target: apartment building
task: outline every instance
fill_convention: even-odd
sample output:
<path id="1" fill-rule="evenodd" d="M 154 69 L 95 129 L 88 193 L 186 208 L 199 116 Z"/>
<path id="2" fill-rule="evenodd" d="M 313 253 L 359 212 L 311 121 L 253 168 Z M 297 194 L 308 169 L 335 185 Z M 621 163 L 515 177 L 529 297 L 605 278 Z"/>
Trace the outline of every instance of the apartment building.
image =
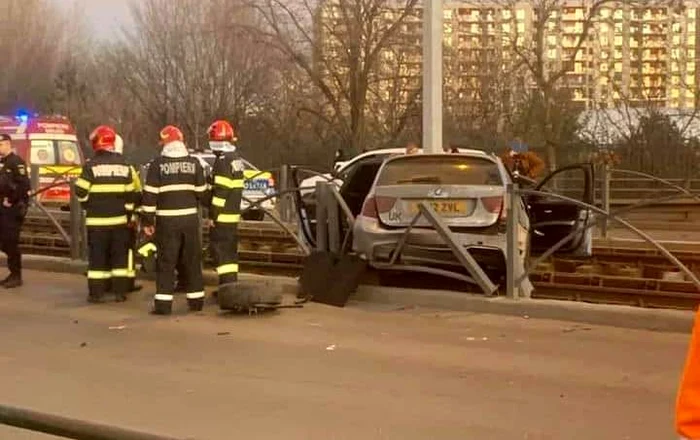
<path id="1" fill-rule="evenodd" d="M 494 87 L 503 86 L 503 77 L 514 93 L 527 87 L 534 87 L 532 68 L 537 61 L 534 48 L 540 47 L 546 78 L 562 75 L 555 84 L 583 108 L 611 107 L 622 101 L 638 105 L 654 105 L 662 107 L 691 108 L 696 106 L 700 99 L 696 89 L 700 80 L 699 52 L 700 42 L 700 0 L 675 0 L 628 3 L 608 3 L 594 10 L 595 0 L 562 0 L 556 9 L 545 11 L 542 21 L 533 1 L 475 0 L 470 1 L 444 0 L 444 63 L 446 103 L 456 100 L 466 106 L 495 92 Z M 387 98 L 401 88 L 402 97 L 409 99 L 414 96 L 412 90 L 420 88 L 420 74 L 422 66 L 422 12 L 420 6 L 402 22 L 400 30 L 382 54 L 381 67 L 377 69 L 377 99 Z M 320 8 L 319 21 L 328 29 L 337 13 L 337 1 L 329 0 Z M 388 1 L 379 28 L 395 21 L 401 12 L 398 2 Z M 326 57 L 331 56 L 343 35 L 336 32 L 333 38 L 322 39 L 321 48 Z M 540 44 L 534 39 L 541 34 Z"/>

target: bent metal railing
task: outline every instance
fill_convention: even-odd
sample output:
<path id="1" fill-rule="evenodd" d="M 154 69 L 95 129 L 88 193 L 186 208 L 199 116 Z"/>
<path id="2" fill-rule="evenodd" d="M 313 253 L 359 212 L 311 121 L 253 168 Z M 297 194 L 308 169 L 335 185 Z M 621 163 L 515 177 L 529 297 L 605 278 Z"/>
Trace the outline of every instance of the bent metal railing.
<path id="1" fill-rule="evenodd" d="M 612 168 L 605 165 L 602 175 L 602 206 L 605 211 L 610 211 L 611 201 L 611 190 L 612 174 L 615 173 L 634 176 L 662 184 L 699 202 L 700 202 L 700 196 L 694 193 L 687 188 L 676 184 L 668 179 L 661 178 L 647 173 L 633 170 Z M 662 195 L 663 196 L 645 198 L 632 205 L 640 208 L 640 203 L 650 200 L 655 202 L 642 205 L 641 206 L 648 206 L 652 204 L 675 199 L 681 197 L 672 197 L 666 200 L 666 196 Z M 609 227 L 608 226 L 607 218 L 604 218 L 601 223 L 601 236 L 606 239 Z"/>
<path id="2" fill-rule="evenodd" d="M 177 438 L 135 431 L 117 427 L 44 413 L 36 411 L 4 405 L 0 405 L 0 424 L 14 427 L 35 432 L 39 432 L 63 438 L 78 440 L 182 440 Z"/>
<path id="3" fill-rule="evenodd" d="M 508 266 L 506 295 L 510 298 L 515 299 L 530 296 L 521 294 L 522 283 L 526 280 L 531 269 L 537 265 L 531 263 L 528 268 L 521 272 L 510 263 L 516 258 L 516 251 L 512 241 L 517 238 L 517 223 L 514 219 L 518 217 L 521 208 L 520 203 L 522 196 L 536 196 L 553 198 L 573 204 L 581 208 L 589 210 L 601 216 L 606 219 L 613 220 L 634 233 L 657 249 L 665 258 L 685 274 L 700 291 L 700 279 L 684 264 L 659 242 L 641 230 L 620 217 L 618 212 L 611 212 L 593 205 L 556 193 L 526 189 L 521 189 L 516 185 L 508 185 L 509 211 L 507 228 L 508 240 L 508 251 L 507 260 Z M 588 225 L 578 228 L 562 239 L 548 250 L 535 263 L 539 264 L 545 258 L 552 255 L 558 249 L 578 234 L 583 233 L 593 225 Z M 643 206 L 641 202 L 628 208 L 634 209 Z M 656 199 L 647 203 L 657 203 Z M 603 219 L 601 218 L 595 221 L 597 222 Z"/>
<path id="4" fill-rule="evenodd" d="M 471 254 L 459 241 L 455 235 L 430 205 L 422 201 L 419 205 L 419 210 L 396 243 L 388 263 L 372 260 L 372 255 L 367 255 L 369 265 L 375 269 L 386 270 L 401 270 L 443 276 L 476 285 L 488 296 L 494 295 L 498 289 Z M 334 254 L 344 254 L 355 220 L 351 211 L 333 183 L 323 182 L 317 182 L 316 194 L 318 207 L 317 212 L 316 249 L 323 252 L 330 252 Z M 462 267 L 467 270 L 468 276 L 455 271 L 421 265 L 400 263 L 397 260 L 404 249 L 413 228 L 420 218 L 425 218 L 432 226 L 448 247 Z M 349 223 L 342 246 L 340 244 L 340 231 L 341 225 L 338 214 L 341 210 Z"/>

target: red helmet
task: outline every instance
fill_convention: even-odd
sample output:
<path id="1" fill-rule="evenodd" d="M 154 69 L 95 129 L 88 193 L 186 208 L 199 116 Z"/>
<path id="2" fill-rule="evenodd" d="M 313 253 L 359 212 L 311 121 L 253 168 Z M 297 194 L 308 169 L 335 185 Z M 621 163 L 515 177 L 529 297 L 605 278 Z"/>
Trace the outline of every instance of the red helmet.
<path id="1" fill-rule="evenodd" d="M 222 120 L 218 120 L 213 123 L 209 126 L 208 132 L 209 140 L 213 142 L 232 142 L 236 140 L 235 133 L 233 127 L 226 121 Z"/>
<path id="2" fill-rule="evenodd" d="M 177 126 L 169 125 L 165 127 L 160 131 L 160 145 L 165 145 L 172 142 L 179 141 L 181 142 L 185 140 L 182 132 Z"/>
<path id="3" fill-rule="evenodd" d="M 95 128 L 89 137 L 94 151 L 107 150 L 114 150 L 116 139 L 116 131 L 112 128 L 106 125 L 102 125 Z"/>

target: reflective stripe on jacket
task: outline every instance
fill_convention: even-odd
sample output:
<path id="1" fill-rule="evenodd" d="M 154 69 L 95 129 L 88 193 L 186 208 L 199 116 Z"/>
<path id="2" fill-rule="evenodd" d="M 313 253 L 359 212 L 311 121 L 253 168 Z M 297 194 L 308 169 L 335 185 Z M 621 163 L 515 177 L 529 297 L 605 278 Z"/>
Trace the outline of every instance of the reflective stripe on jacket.
<path id="1" fill-rule="evenodd" d="M 124 225 L 128 223 L 129 216 L 133 211 L 139 199 L 139 193 L 134 183 L 133 168 L 126 163 L 121 155 L 107 151 L 99 151 L 82 169 L 80 176 L 75 183 L 76 196 L 86 211 L 86 226 L 91 227 L 110 227 Z"/>

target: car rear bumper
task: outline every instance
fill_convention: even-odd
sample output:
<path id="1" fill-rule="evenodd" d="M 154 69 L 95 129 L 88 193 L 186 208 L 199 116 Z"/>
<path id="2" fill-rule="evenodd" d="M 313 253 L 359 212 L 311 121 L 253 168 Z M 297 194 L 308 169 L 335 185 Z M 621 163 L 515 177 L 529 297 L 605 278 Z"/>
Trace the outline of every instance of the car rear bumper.
<path id="1" fill-rule="evenodd" d="M 411 264 L 440 267 L 461 268 L 461 264 L 443 238 L 433 229 L 415 228 L 409 234 L 397 260 L 405 264 Z M 353 237 L 353 249 L 362 257 L 372 262 L 385 263 L 390 261 L 399 242 L 404 235 L 405 229 L 392 230 L 384 229 L 374 220 L 358 217 L 355 226 Z M 465 248 L 484 270 L 500 272 L 505 271 L 506 241 L 506 233 L 486 234 L 460 232 L 454 234 L 459 243 Z"/>

